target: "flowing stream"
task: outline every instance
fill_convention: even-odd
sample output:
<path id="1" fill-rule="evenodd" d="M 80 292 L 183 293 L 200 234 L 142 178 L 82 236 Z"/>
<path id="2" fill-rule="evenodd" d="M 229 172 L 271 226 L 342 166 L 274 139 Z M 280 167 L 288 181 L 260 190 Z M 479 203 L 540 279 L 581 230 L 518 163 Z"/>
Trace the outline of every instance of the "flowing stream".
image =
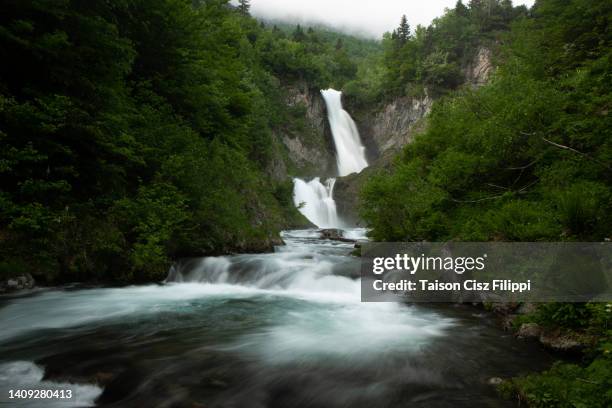
<path id="1" fill-rule="evenodd" d="M 185 260 L 172 268 L 164 284 L 115 288 L 56 288 L 0 297 L 0 405 L 6 401 L 7 388 L 71 388 L 75 396 L 74 402 L 31 400 L 6 406 L 61 406 L 174 407 L 447 407 L 514 406 L 498 399 L 488 379 L 495 376 L 506 377 L 546 366 L 550 359 L 534 344 L 520 342 L 497 328 L 488 316 L 471 307 L 429 307 L 389 303 L 360 303 L 359 260 L 349 255 L 353 244 L 319 239 L 317 230 L 285 231 L 285 244 L 272 253 Z M 364 231 L 356 229 L 346 232 L 353 239 L 363 238 Z"/>
<path id="2" fill-rule="evenodd" d="M 365 154 L 365 148 L 362 144 L 357 127 L 348 112 L 343 109 L 341 99 L 342 93 L 333 89 L 321 90 L 321 94 L 326 103 L 328 118 L 336 150 L 337 170 L 339 176 L 346 176 L 353 173 L 358 173 L 368 166 Z M 294 178 L 294 203 L 307 219 L 320 228 L 342 227 L 343 224 L 337 214 L 336 207 L 333 197 L 333 190 L 335 179 L 331 178 L 322 183 L 319 176 L 307 182 L 298 178 Z"/>

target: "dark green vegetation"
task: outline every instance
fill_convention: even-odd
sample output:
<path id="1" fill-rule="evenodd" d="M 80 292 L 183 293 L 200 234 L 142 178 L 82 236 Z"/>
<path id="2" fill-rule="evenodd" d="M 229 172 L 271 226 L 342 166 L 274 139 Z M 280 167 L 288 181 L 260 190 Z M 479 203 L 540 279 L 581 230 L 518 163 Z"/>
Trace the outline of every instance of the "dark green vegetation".
<path id="1" fill-rule="evenodd" d="M 274 181 L 267 171 L 281 149 L 273 130 L 293 126 L 296 113 L 284 103 L 285 85 L 304 80 L 314 87 L 339 86 L 357 70 L 338 38 L 329 39 L 312 31 L 289 34 L 261 25 L 248 15 L 248 1 L 235 10 L 224 1 L 156 0 L 87 1 L 73 0 L 11 0 L 2 2 L 0 17 L 0 169 L 0 273 L 4 276 L 29 271 L 41 282 L 82 280 L 117 281 L 143 281 L 163 278 L 171 259 L 181 256 L 268 249 L 278 239 L 279 229 L 304 221 L 292 206 L 290 181 Z"/>
<path id="2" fill-rule="evenodd" d="M 610 64 L 611 52 L 608 22 L 611 7 L 608 2 L 558 1 L 539 1 L 532 17 L 518 21 L 505 39 L 508 44 L 502 48 L 499 68 L 490 84 L 476 90 L 465 89 L 435 103 L 426 131 L 397 158 L 392 172 L 375 178 L 363 191 L 363 215 L 373 228 L 373 237 L 382 240 L 435 240 L 458 239 L 469 241 L 502 240 L 602 240 L 609 237 L 612 224 L 612 198 L 611 194 L 612 158 L 610 108 Z"/>
<path id="3" fill-rule="evenodd" d="M 501 394 L 508 398 L 517 398 L 530 406 L 539 407 L 608 407 L 612 405 L 612 304 L 597 303 L 581 304 L 571 304 L 556 303 L 541 305 L 534 313 L 521 317 L 515 322 L 517 326 L 522 323 L 532 322 L 538 324 L 546 330 L 579 340 L 585 346 L 584 355 L 579 362 L 571 363 L 557 362 L 546 372 L 511 379 L 501 384 L 499 388 Z"/>
<path id="4" fill-rule="evenodd" d="M 578 240 L 599 242 L 609 237 L 612 230 L 612 124 L 610 120 L 612 37 L 609 30 L 612 4 L 605 0 L 539 0 L 527 17 L 515 19 L 508 34 L 498 34 L 498 69 L 489 84 L 476 90 L 463 89 L 447 95 L 435 104 L 425 131 L 397 157 L 391 170 L 374 177 L 362 190 L 362 215 L 372 228 L 372 235 L 376 240 L 553 241 Z M 595 344 L 587 350 L 582 364 L 559 364 L 545 373 L 515 380 L 511 386 L 531 405 L 546 407 L 603 407 L 612 405 L 612 333 L 610 329 L 612 310 L 604 305 L 560 305 L 544 305 L 533 315 L 522 318 L 522 322 L 532 321 L 564 331 L 595 336 Z M 419 63 L 428 59 L 399 54 L 406 69 L 397 73 L 398 83 L 411 86 L 410 78 L 419 78 L 425 87 L 440 85 L 452 90 L 455 80 L 456 65 L 465 54 L 462 36 L 472 34 L 461 29 L 456 40 L 448 42 L 448 70 L 439 64 L 432 75 Z M 465 9 L 451 11 L 439 20 L 453 26 Z M 409 94 L 398 85 L 391 88 Z M 507 24 L 503 19 L 492 24 Z"/>

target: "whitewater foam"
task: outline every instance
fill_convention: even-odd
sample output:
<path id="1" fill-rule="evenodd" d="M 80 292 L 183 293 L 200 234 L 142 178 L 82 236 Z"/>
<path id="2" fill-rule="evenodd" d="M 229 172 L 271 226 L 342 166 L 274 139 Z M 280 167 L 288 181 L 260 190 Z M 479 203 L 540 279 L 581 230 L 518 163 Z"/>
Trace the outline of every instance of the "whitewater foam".
<path id="1" fill-rule="evenodd" d="M 335 202 L 333 198 L 333 191 L 335 183 L 335 178 L 326 179 L 325 184 L 321 183 L 320 178 L 317 177 L 307 182 L 298 178 L 294 178 L 294 189 L 293 196 L 294 204 L 307 219 L 320 228 L 334 228 L 340 226 Z"/>
<path id="2" fill-rule="evenodd" d="M 39 366 L 29 361 L 16 361 L 0 364 L 0 405 L 8 404 L 12 407 L 84 407 L 94 406 L 96 398 L 102 393 L 102 389 L 96 385 L 90 384 L 80 384 L 43 380 L 44 374 L 44 370 Z M 73 398 L 67 399 L 9 399 L 9 390 L 70 390 Z"/>
<path id="3" fill-rule="evenodd" d="M 343 109 L 341 100 L 342 92 L 333 89 L 329 89 L 320 91 L 326 103 L 328 115 L 328 119 L 332 133 L 336 150 L 336 154 L 338 171 L 339 176 L 345 176 L 354 173 L 360 173 L 368 164 L 365 155 L 365 148 L 362 144 L 356 124 L 348 113 Z"/>

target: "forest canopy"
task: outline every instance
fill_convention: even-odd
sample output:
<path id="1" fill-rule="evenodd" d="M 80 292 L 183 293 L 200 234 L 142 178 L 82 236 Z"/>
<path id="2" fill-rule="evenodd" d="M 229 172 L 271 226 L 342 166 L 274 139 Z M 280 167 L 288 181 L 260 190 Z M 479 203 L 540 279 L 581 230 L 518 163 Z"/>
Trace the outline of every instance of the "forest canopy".
<path id="1" fill-rule="evenodd" d="M 30 271 L 40 281 L 107 280 L 125 281 L 163 279 L 171 260 L 177 257 L 263 249 L 278 241 L 280 228 L 304 222 L 292 205 L 290 181 L 273 180 L 268 173 L 276 143 L 272 131 L 295 122 L 295 114 L 284 102 L 284 85 L 304 80 L 312 87 L 341 86 L 357 69 L 339 37 L 297 27 L 291 34 L 260 23 L 248 15 L 248 7 L 235 9 L 223 0 L 157 0 L 87 1 L 11 0 L 3 2 L 0 17 L 0 60 L 7 62 L 0 65 L 0 185 L 0 275 Z"/>

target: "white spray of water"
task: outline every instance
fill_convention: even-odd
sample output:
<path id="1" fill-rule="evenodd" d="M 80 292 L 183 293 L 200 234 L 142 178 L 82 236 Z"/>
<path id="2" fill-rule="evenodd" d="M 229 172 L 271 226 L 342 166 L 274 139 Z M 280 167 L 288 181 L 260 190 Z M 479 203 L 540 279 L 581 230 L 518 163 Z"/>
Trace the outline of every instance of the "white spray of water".
<path id="1" fill-rule="evenodd" d="M 305 217 L 320 228 L 327 228 L 338 227 L 340 223 L 338 217 L 335 202 L 333 198 L 333 191 L 335 180 L 333 177 L 325 181 L 325 186 L 318 177 L 308 182 L 298 179 L 294 179 L 294 192 L 293 197 L 295 205 Z"/>
<path id="2" fill-rule="evenodd" d="M 286 315 L 279 317 L 275 324 L 246 334 L 228 344 L 222 345 L 220 349 L 234 352 L 238 351 L 261 359 L 270 364 L 282 364 L 296 362 L 328 361 L 334 360 L 336 364 L 353 366 L 386 357 L 394 359 L 395 353 L 416 353 L 433 339 L 445 335 L 448 328 L 454 325 L 453 321 L 422 310 L 395 303 L 364 303 L 360 301 L 361 280 L 337 274 L 344 261 L 345 268 L 359 271 L 360 261 L 333 253 L 340 247 L 350 250 L 352 244 L 320 242 L 316 230 L 284 232 L 283 236 L 286 246 L 279 247 L 277 252 L 269 254 L 253 254 L 214 258 L 214 262 L 209 262 L 205 259 L 193 264 L 178 266 L 168 282 L 197 282 L 215 287 L 221 284 L 224 290 L 233 292 L 232 287 L 250 288 L 262 294 L 301 299 L 308 302 L 308 308 L 289 308 Z M 219 273 L 219 266 L 226 266 L 223 274 Z M 361 230 L 354 230 L 355 235 L 361 235 Z M 186 283 L 176 285 L 183 287 Z"/>
<path id="3" fill-rule="evenodd" d="M 359 134 L 356 126 L 350 115 L 343 109 L 341 99 L 342 92 L 333 89 L 329 89 L 320 91 L 326 103 L 328 114 L 328 118 L 334 141 L 336 152 L 338 171 L 339 176 L 345 176 L 354 173 L 358 173 L 369 165 L 365 157 L 365 149 L 361 142 Z"/>
<path id="4" fill-rule="evenodd" d="M 96 385 L 88 384 L 81 384 L 56 382 L 47 380 L 43 380 L 44 376 L 44 369 L 28 360 L 0 363 L 0 390 L 4 391 L 0 398 L 0 406 L 22 407 L 26 407 L 30 408 L 35 407 L 47 408 L 58 407 L 86 407 L 95 406 L 95 400 L 102 393 L 102 389 Z M 65 391 L 70 390 L 72 397 L 69 399 L 9 399 L 8 390 L 33 390 Z"/>

